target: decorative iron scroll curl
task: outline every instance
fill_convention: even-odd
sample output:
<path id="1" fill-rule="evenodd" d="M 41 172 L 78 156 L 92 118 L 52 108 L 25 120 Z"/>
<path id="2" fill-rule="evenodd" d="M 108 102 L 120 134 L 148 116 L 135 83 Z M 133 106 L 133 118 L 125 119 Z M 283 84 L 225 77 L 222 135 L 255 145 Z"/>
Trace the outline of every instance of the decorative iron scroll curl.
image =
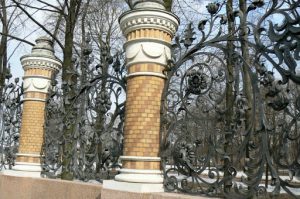
<path id="1" fill-rule="evenodd" d="M 102 61 L 105 60 L 102 64 L 93 65 L 92 49 L 84 49 L 84 57 L 80 60 L 74 60 L 74 71 L 69 71 L 80 82 L 80 86 L 76 86 L 76 95 L 69 98 L 69 103 L 73 106 L 72 114 L 66 111 L 63 106 L 62 99 L 62 90 L 59 84 L 55 83 L 56 87 L 47 102 L 47 118 L 45 128 L 46 129 L 44 146 L 43 150 L 44 154 L 44 172 L 45 176 L 55 178 L 60 176 L 62 163 L 61 159 L 63 151 L 63 143 L 68 142 L 72 143 L 73 147 L 69 155 L 72 159 L 69 167 L 74 175 L 75 179 L 86 181 L 93 180 L 102 181 L 100 180 L 113 178 L 120 166 L 118 159 L 122 152 L 124 115 L 124 107 L 126 95 L 125 66 L 121 64 L 120 58 L 123 57 L 118 53 L 114 56 L 110 56 L 108 49 L 102 49 L 101 55 Z M 63 125 L 71 125 L 75 125 L 76 127 L 71 137 L 64 137 L 63 132 Z M 67 117 L 69 124 L 63 124 L 63 117 Z M 80 63 L 83 70 L 80 75 L 76 69 L 80 68 Z"/>
<path id="2" fill-rule="evenodd" d="M 173 45 L 173 60 L 169 60 L 169 67 L 166 72 L 168 77 L 162 97 L 161 148 L 165 180 L 165 190 L 172 191 L 176 190 L 184 192 L 229 198 L 250 198 L 255 196 L 260 198 L 277 197 L 288 194 L 295 198 L 299 198 L 300 158 L 300 138 L 299 127 L 300 123 L 299 98 L 299 68 L 299 14 L 300 2 L 291 0 L 281 1 L 271 1 L 269 8 L 264 8 L 264 1 L 253 1 L 246 12 L 262 7 L 267 10 L 261 17 L 257 24 L 247 23 L 248 37 L 247 43 L 248 47 L 249 57 L 245 57 L 241 50 L 245 41 L 241 33 L 243 26 L 236 27 L 230 35 L 226 30 L 228 20 L 226 15 L 220 14 L 223 4 L 212 3 L 207 6 L 210 18 L 199 22 L 198 27 L 199 32 L 195 32 L 193 24 L 188 25 L 182 36 L 177 36 Z M 232 12 L 236 20 L 241 20 L 248 15 L 239 11 Z M 235 45 L 233 50 L 229 52 L 227 42 L 231 42 Z M 278 24 L 272 24 L 272 16 L 283 22 Z"/>
<path id="3" fill-rule="evenodd" d="M 14 164 L 19 143 L 19 133 L 21 124 L 22 102 L 23 91 L 22 86 L 20 83 L 19 78 L 11 79 L 11 75 L 10 73 L 6 75 L 6 83 L 1 94 L 0 103 L 0 170 L 11 169 Z"/>

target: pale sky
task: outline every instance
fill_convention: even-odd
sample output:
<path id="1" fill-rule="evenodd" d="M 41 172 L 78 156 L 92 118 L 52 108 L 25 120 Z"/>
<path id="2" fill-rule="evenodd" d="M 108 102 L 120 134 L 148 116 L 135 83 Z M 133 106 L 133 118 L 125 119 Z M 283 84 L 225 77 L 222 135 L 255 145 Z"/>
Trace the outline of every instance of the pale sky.
<path id="1" fill-rule="evenodd" d="M 188 24 L 183 22 L 187 20 L 190 21 L 198 21 L 199 17 L 203 17 L 202 13 L 205 13 L 206 8 L 205 7 L 210 0 L 201 1 L 197 0 L 189 0 L 183 1 L 175 0 L 174 5 L 175 3 L 175 8 L 174 8 L 176 15 L 177 13 L 182 20 L 181 24 L 184 29 L 185 24 Z M 13 40 L 9 42 L 8 51 L 9 56 L 15 51 L 11 57 L 9 61 L 11 67 L 11 71 L 14 77 L 22 77 L 24 73 L 20 61 L 20 57 L 26 54 L 30 53 L 32 47 L 27 44 L 21 43 L 18 41 Z M 25 27 L 18 27 L 18 31 L 13 34 L 13 35 L 18 37 L 23 38 L 39 27 L 29 19 L 27 19 Z M 44 11 L 36 11 L 32 16 L 41 23 L 43 24 L 47 21 L 47 16 Z M 35 39 L 41 36 L 48 35 L 40 29 L 25 39 L 34 44 Z M 188 13 L 189 18 L 182 15 L 182 10 L 189 10 Z M 55 0 L 47 0 L 47 3 L 51 3 L 51 4 L 55 5 L 57 1 Z M 42 4 L 35 3 L 31 5 L 38 6 Z M 35 10 L 31 9 L 29 13 L 33 13 Z M 193 7 L 189 6 L 193 4 Z M 37 1 L 32 1 L 35 2 Z"/>
<path id="2" fill-rule="evenodd" d="M 29 54 L 31 51 L 32 46 L 29 45 L 15 40 L 10 40 L 8 46 L 8 56 L 12 56 L 10 57 L 9 62 L 11 66 L 11 72 L 14 78 L 15 77 L 22 77 L 24 73 L 20 61 L 20 57 L 24 55 Z M 14 32 L 13 35 L 22 38 L 24 38 L 31 33 L 33 33 L 31 35 L 26 38 L 26 40 L 32 42 L 30 43 L 35 43 L 35 41 L 38 37 L 46 35 L 45 32 L 40 29 L 38 29 L 38 26 L 33 22 L 29 19 L 27 19 L 24 27 L 20 26 L 17 27 L 17 31 Z M 29 13 L 31 13 L 34 18 L 41 23 L 44 24 L 45 21 L 47 17 L 44 11 L 38 11 L 34 13 L 35 10 L 31 9 L 28 9 Z M 47 3 L 54 3 L 57 1 L 55 0 L 47 0 Z M 35 3 L 31 5 L 40 6 L 39 4 Z M 27 18 L 24 14 L 23 18 Z"/>
<path id="3" fill-rule="evenodd" d="M 180 17 L 181 21 L 181 26 L 177 34 L 181 34 L 182 30 L 185 29 L 186 25 L 190 22 L 197 22 L 204 19 L 204 18 L 209 17 L 205 6 L 212 0 L 206 0 L 202 1 L 196 0 L 187 0 L 185 1 L 175 0 L 174 3 L 175 4 L 174 9 L 175 13 Z M 18 42 L 20 41 L 10 40 L 8 48 L 8 57 L 14 52 L 9 61 L 11 67 L 11 71 L 14 77 L 22 77 L 24 73 L 20 61 L 20 57 L 26 54 L 30 53 L 32 47 L 30 45 L 23 43 Z M 12 34 L 18 37 L 23 38 L 39 27 L 29 19 L 26 22 L 25 27 L 18 27 L 16 32 Z M 32 16 L 41 23 L 43 24 L 47 21 L 47 16 L 44 11 L 38 11 L 34 13 L 32 12 L 36 11 L 32 9 L 28 11 L 33 14 Z M 25 39 L 35 44 L 35 39 L 41 36 L 48 35 L 40 29 L 37 30 Z M 56 0 L 47 0 L 47 3 L 51 3 L 55 6 Z M 40 5 L 35 3 L 34 5 L 38 7 Z M 55 54 L 60 57 L 58 53 Z M 195 31 L 197 28 L 195 26 Z M 197 26 L 197 23 L 194 24 Z M 185 13 L 182 12 L 185 11 Z"/>

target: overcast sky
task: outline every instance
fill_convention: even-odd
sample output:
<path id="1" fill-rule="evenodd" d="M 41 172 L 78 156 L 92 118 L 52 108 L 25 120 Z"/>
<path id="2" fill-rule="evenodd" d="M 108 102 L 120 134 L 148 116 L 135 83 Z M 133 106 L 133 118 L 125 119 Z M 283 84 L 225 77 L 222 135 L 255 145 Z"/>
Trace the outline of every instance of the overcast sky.
<path id="1" fill-rule="evenodd" d="M 20 61 L 20 57 L 26 54 L 30 54 L 32 46 L 29 45 L 15 40 L 10 40 L 8 46 L 8 56 L 10 56 L 9 63 L 11 66 L 11 71 L 14 77 L 22 77 L 24 73 Z M 26 36 L 26 40 L 32 42 L 30 43 L 35 43 L 35 41 L 38 37 L 46 35 L 44 31 L 43 31 L 34 23 L 29 19 L 27 19 L 24 27 L 20 26 L 18 26 L 16 31 L 12 33 L 14 34 L 13 35 L 18 37 L 21 38 L 25 38 Z M 38 11 L 31 9 L 32 10 L 28 10 L 36 20 L 37 20 L 41 23 L 44 24 L 47 18 L 47 14 L 46 16 L 44 11 Z M 54 3 L 57 1 L 55 0 L 47 0 L 48 3 Z M 39 4 L 35 3 L 31 5 L 40 6 Z M 21 18 L 27 18 L 25 15 Z M 20 23 L 18 21 L 14 23 L 16 24 Z M 32 1 L 35 2 L 37 1 Z"/>

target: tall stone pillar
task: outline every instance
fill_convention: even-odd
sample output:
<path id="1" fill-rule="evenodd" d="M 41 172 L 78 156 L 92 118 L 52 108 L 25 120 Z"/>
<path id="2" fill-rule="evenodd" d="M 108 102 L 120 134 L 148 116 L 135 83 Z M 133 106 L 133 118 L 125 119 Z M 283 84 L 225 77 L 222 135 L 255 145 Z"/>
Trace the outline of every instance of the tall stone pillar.
<path id="1" fill-rule="evenodd" d="M 163 178 L 161 170 L 161 160 L 159 156 L 160 140 L 160 119 L 161 99 L 162 91 L 164 87 L 165 77 L 164 70 L 167 65 L 167 61 L 171 58 L 171 41 L 178 28 L 179 22 L 178 18 L 171 13 L 166 11 L 162 1 L 157 0 L 135 1 L 133 10 L 126 12 L 120 17 L 120 25 L 123 32 L 127 39 L 125 46 L 128 73 L 127 80 L 127 94 L 125 120 L 124 145 L 123 156 L 120 157 L 123 165 L 119 175 L 115 176 L 115 182 L 110 186 L 103 186 L 118 189 L 123 189 L 128 191 L 155 192 L 159 192 L 163 191 Z"/>
<path id="2" fill-rule="evenodd" d="M 55 57 L 52 42 L 48 37 L 41 37 L 36 40 L 36 44 L 32 49 L 32 53 L 21 57 L 21 63 L 25 72 L 23 80 L 23 87 L 24 91 L 23 106 L 22 121 L 20 135 L 19 149 L 18 151 L 15 165 L 12 169 L 18 174 L 28 176 L 39 177 L 41 170 L 41 152 L 44 136 L 45 110 L 46 100 L 49 89 L 51 89 L 51 80 L 55 73 L 57 73 L 61 67 L 61 61 Z"/>

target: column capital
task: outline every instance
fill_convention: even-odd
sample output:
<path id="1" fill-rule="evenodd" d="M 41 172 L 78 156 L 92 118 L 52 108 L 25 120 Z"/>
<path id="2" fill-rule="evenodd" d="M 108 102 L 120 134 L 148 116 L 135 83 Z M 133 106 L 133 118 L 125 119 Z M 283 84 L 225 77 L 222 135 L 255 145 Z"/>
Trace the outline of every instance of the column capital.
<path id="1" fill-rule="evenodd" d="M 179 18 L 175 15 L 171 13 L 164 10 L 162 10 L 146 7 L 141 7 L 141 8 L 128 11 L 121 15 L 119 19 L 120 26 L 124 34 L 125 35 L 126 35 L 131 32 L 136 30 L 145 28 L 152 29 L 156 29 L 164 31 L 168 33 L 173 37 L 175 34 L 178 28 L 179 24 Z"/>
<path id="2" fill-rule="evenodd" d="M 62 62 L 55 56 L 53 47 L 53 43 L 51 39 L 47 37 L 43 36 L 44 37 L 39 37 L 36 41 L 36 45 L 32 49 L 31 54 L 26 55 L 21 57 L 21 63 L 25 72 L 25 76 L 23 78 L 23 86 L 25 95 L 24 97 L 24 101 L 28 100 L 39 101 L 45 101 L 46 95 L 51 87 L 51 79 L 53 74 L 58 72 L 62 66 Z"/>
<path id="3" fill-rule="evenodd" d="M 134 9 L 138 9 L 142 8 L 142 9 L 146 8 L 150 8 L 157 9 L 165 10 L 164 1 L 162 0 L 133 0 L 133 5 Z"/>
<path id="4" fill-rule="evenodd" d="M 43 36 L 36 39 L 36 44 L 32 49 L 32 50 L 31 54 L 25 55 L 20 58 L 21 63 L 25 71 L 28 69 L 32 68 L 41 69 L 45 69 L 50 70 L 56 72 L 61 68 L 62 64 L 62 63 L 54 54 L 53 43 L 51 39 L 47 37 Z"/>
<path id="5" fill-rule="evenodd" d="M 128 36 L 133 39 L 128 40 L 124 46 L 126 50 L 126 55 L 127 67 L 137 64 L 146 63 L 153 63 L 165 66 L 167 65 L 169 59 L 171 59 L 171 47 L 170 43 L 176 32 L 178 28 L 179 24 L 179 18 L 175 15 L 159 7 L 160 6 L 164 7 L 161 1 L 137 1 L 133 10 L 126 12 L 119 18 L 120 26 L 125 36 L 134 34 L 134 36 Z"/>

